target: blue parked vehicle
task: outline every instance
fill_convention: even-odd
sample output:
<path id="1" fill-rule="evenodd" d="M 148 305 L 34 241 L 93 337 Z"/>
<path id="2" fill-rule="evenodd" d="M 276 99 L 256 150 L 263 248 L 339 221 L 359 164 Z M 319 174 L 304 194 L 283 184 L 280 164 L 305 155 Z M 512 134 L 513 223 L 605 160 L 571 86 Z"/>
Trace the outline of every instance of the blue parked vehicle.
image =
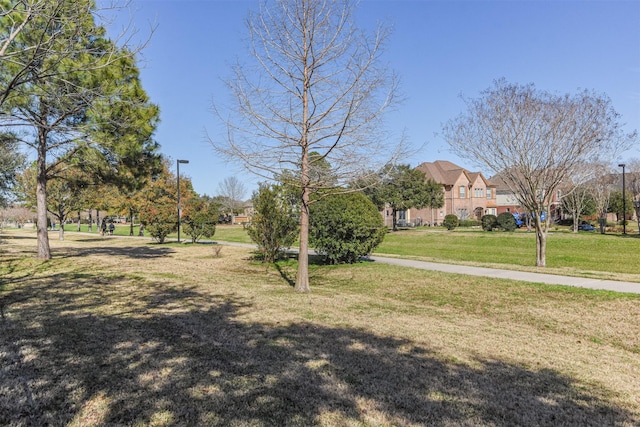
<path id="1" fill-rule="evenodd" d="M 521 213 L 523 214 L 517 213 L 512 213 L 516 222 L 517 227 L 519 228 L 525 225 L 526 215 L 527 214 Z M 541 221 L 545 221 L 546 219 L 546 212 L 542 212 L 541 215 Z M 533 219 L 535 215 L 531 214 L 531 219 Z"/>
<path id="2" fill-rule="evenodd" d="M 581 231 L 595 231 L 596 229 L 595 227 L 590 224 L 586 223 L 578 225 L 578 230 Z"/>
<path id="3" fill-rule="evenodd" d="M 521 218 L 522 218 L 522 215 L 517 213 L 514 213 L 512 214 L 516 222 L 517 229 L 518 228 L 519 228 L 526 224 L 524 222 Z"/>

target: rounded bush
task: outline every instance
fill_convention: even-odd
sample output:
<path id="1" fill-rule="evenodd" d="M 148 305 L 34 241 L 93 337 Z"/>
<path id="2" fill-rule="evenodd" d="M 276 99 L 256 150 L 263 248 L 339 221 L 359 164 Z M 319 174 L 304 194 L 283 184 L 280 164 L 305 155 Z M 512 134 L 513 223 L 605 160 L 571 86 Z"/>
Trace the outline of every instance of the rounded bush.
<path id="1" fill-rule="evenodd" d="M 482 224 L 482 229 L 485 231 L 491 231 L 498 226 L 497 218 L 495 215 L 489 214 L 488 215 L 484 215 L 481 220 Z"/>
<path id="2" fill-rule="evenodd" d="M 456 215 L 452 214 L 447 214 L 444 219 L 443 224 L 448 230 L 452 230 L 456 228 L 458 226 L 459 222 L 458 218 Z"/>
<path id="3" fill-rule="evenodd" d="M 345 194 L 331 195 L 320 199 L 310 206 L 310 244 L 318 253 L 323 254 L 329 263 L 354 263 L 361 257 L 371 253 L 382 241 L 387 231 L 377 207 L 363 193 L 349 193 Z"/>
<path id="4" fill-rule="evenodd" d="M 497 216 L 497 222 L 499 227 L 506 231 L 513 231 L 517 228 L 517 224 L 515 219 L 511 213 L 507 212 L 503 212 Z"/>

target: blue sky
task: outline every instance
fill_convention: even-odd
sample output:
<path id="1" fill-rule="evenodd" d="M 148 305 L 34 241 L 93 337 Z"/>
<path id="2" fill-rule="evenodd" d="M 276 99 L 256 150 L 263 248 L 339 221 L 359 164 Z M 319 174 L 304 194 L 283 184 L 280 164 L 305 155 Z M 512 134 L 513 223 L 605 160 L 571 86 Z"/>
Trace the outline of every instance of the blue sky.
<path id="1" fill-rule="evenodd" d="M 496 79 L 522 84 L 533 83 L 540 89 L 556 93 L 574 93 L 585 88 L 609 95 L 628 132 L 640 128 L 640 1 L 490 1 L 362 0 L 356 14 L 359 26 L 369 28 L 381 21 L 393 26 L 393 33 L 387 45 L 384 58 L 401 77 L 401 89 L 406 99 L 387 119 L 387 129 L 398 135 L 404 131 L 413 144 L 422 148 L 405 162 L 415 166 L 425 161 L 448 160 L 473 170 L 479 168 L 452 155 L 444 141 L 438 137 L 442 124 L 465 111 L 460 95 L 476 97 Z M 143 38 L 148 35 L 150 26 L 157 27 L 139 62 L 143 84 L 152 101 L 161 107 L 161 122 L 156 133 L 162 152 L 173 160 L 186 158 L 191 163 L 181 166 L 181 174 L 191 178 L 195 189 L 199 194 L 218 195 L 220 182 L 233 175 L 246 183 L 248 199 L 258 180 L 234 165 L 224 163 L 218 158 L 206 138 L 206 132 L 213 132 L 218 126 L 210 105 L 227 102 L 229 94 L 222 81 L 231 75 L 231 64 L 247 58 L 245 39 L 247 32 L 244 23 L 250 9 L 255 10 L 258 2 L 251 0 L 133 0 L 131 6 L 134 24 Z M 640 148 L 635 147 L 620 159 L 640 158 Z M 122 13 L 113 31 L 129 17 Z"/>

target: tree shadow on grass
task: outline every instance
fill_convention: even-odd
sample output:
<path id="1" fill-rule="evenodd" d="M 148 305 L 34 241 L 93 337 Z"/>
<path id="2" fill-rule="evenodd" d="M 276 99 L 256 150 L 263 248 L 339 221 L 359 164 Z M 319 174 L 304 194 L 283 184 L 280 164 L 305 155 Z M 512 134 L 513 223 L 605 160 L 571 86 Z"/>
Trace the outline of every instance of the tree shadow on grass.
<path id="1" fill-rule="evenodd" d="M 174 249 L 166 247 L 148 246 L 139 246 L 95 247 L 95 246 L 84 248 L 78 246 L 71 248 L 56 248 L 53 256 L 62 258 L 83 257 L 91 255 L 102 255 L 120 257 L 124 257 L 136 259 L 149 259 L 163 257 L 176 252 Z"/>
<path id="2" fill-rule="evenodd" d="M 104 278 L 77 274 L 53 277 L 34 286 L 24 286 L 12 291 L 10 313 L 2 323 L 1 350 L 0 424 L 5 425 L 215 425 L 300 426 L 321 425 L 484 425 L 515 426 L 570 425 L 593 426 L 639 424 L 639 417 L 606 401 L 610 391 L 594 386 L 588 389 L 556 371 L 528 369 L 499 360 L 477 359 L 468 364 L 443 360 L 433 349 L 417 346 L 409 340 L 381 337 L 358 329 L 322 327 L 307 322 L 285 325 L 242 322 L 243 314 L 256 309 L 250 302 L 231 295 L 204 295 L 192 287 L 149 282 L 121 284 L 125 278 Z M 130 298 L 125 301 L 118 286 L 130 289 Z"/>

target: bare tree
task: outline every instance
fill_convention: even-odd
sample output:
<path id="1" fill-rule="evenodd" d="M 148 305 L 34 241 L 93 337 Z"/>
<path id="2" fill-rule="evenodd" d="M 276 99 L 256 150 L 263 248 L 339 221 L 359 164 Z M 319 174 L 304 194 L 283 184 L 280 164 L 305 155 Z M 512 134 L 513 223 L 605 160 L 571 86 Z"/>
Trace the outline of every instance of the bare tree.
<path id="1" fill-rule="evenodd" d="M 308 258 L 309 208 L 313 193 L 325 189 L 343 187 L 362 174 L 378 170 L 398 154 L 398 148 L 382 133 L 382 115 L 397 99 L 397 82 L 395 76 L 380 62 L 383 43 L 389 34 L 382 26 L 371 36 L 355 29 L 352 13 L 356 4 L 350 0 L 278 0 L 273 2 L 261 2 L 259 12 L 249 16 L 248 23 L 250 46 L 254 67 L 238 65 L 228 85 L 234 96 L 234 109 L 223 115 L 220 107 L 214 107 L 219 118 L 226 124 L 227 136 L 219 140 L 210 139 L 213 145 L 225 158 L 241 163 L 248 171 L 270 180 L 281 180 L 296 189 L 300 196 L 300 254 L 295 291 L 309 292 Z M 311 173 L 318 164 L 330 165 L 328 173 L 317 174 Z"/>
<path id="2" fill-rule="evenodd" d="M 231 176 L 224 179 L 219 185 L 219 194 L 223 199 L 224 208 L 230 212 L 231 216 L 231 223 L 233 224 L 234 220 L 233 219 L 246 193 L 246 187 L 235 176 Z"/>
<path id="3" fill-rule="evenodd" d="M 626 163 L 629 169 L 627 180 L 627 186 L 628 190 L 631 194 L 636 217 L 638 223 L 639 233 L 640 231 L 640 159 L 634 159 Z"/>
<path id="4" fill-rule="evenodd" d="M 606 229 L 606 220 L 613 186 L 615 181 L 615 177 L 611 172 L 611 166 L 605 163 L 597 163 L 591 165 L 594 176 L 587 184 L 591 195 L 594 201 L 596 213 L 598 217 L 599 226 L 601 234 L 604 234 Z"/>
<path id="5" fill-rule="evenodd" d="M 578 232 L 578 228 L 580 223 L 581 217 L 585 212 L 588 207 L 591 200 L 591 195 L 587 186 L 582 184 L 572 188 L 570 192 L 561 198 L 562 210 L 571 214 L 573 223 L 572 226 L 573 232 Z"/>
<path id="6" fill-rule="evenodd" d="M 510 84 L 503 80 L 498 80 L 477 99 L 465 99 L 469 111 L 444 126 L 444 137 L 456 154 L 501 175 L 522 206 L 533 215 L 536 234 L 536 265 L 542 267 L 546 265 L 546 242 L 550 221 L 542 221 L 543 214 L 549 215 L 551 204 L 557 191 L 563 183 L 570 182 L 573 175 L 583 170 L 583 165 L 606 158 L 614 158 L 618 149 L 626 149 L 637 137 L 637 133 L 624 134 L 618 121 L 619 116 L 612 107 L 608 97 L 586 91 L 573 95 L 556 95 L 536 89 L 533 84 L 525 85 Z"/>

